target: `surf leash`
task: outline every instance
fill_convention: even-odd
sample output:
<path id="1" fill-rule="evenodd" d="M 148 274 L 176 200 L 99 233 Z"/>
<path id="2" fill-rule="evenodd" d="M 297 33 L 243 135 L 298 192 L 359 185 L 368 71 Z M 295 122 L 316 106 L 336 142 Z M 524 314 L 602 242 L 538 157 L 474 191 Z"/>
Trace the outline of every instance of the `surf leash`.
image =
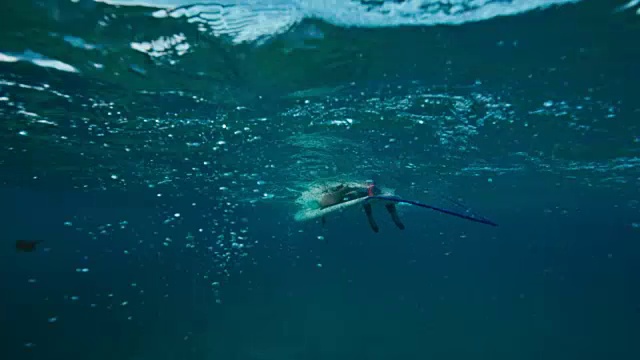
<path id="1" fill-rule="evenodd" d="M 429 209 L 449 215 L 458 217 L 470 221 L 492 226 L 499 226 L 496 223 L 487 219 L 475 217 L 456 212 L 455 211 L 442 208 L 426 204 L 416 201 L 408 200 L 397 197 L 390 196 L 376 195 L 372 195 L 373 191 L 373 186 L 369 185 L 369 195 L 365 201 L 369 201 L 372 199 L 376 199 L 390 201 L 398 203 L 404 203 L 424 208 Z"/>

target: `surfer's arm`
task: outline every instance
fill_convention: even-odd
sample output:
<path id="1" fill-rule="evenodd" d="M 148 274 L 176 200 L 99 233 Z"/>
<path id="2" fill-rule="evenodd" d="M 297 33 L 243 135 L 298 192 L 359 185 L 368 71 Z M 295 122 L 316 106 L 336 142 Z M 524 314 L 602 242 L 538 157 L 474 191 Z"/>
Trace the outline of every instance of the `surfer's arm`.
<path id="1" fill-rule="evenodd" d="M 368 196 L 367 189 L 365 188 L 353 188 L 349 190 L 351 191 L 346 192 L 343 196 L 343 200 L 345 201 L 352 200 L 359 198 L 367 197 Z"/>

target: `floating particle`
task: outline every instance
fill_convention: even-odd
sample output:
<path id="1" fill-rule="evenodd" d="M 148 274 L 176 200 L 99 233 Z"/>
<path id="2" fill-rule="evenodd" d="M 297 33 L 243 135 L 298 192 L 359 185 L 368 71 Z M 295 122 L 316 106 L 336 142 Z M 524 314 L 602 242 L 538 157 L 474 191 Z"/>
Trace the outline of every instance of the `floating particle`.
<path id="1" fill-rule="evenodd" d="M 324 236 L 320 235 L 321 236 L 317 236 L 317 239 L 322 241 L 325 240 Z"/>
<path id="2" fill-rule="evenodd" d="M 79 297 L 77 296 L 71 296 L 70 300 L 71 299 L 73 301 L 78 301 L 79 299 Z"/>
<path id="3" fill-rule="evenodd" d="M 554 102 L 550 100 L 546 101 L 543 104 L 544 107 L 549 107 L 553 106 Z"/>
<path id="4" fill-rule="evenodd" d="M 36 247 L 36 245 L 42 242 L 42 240 L 16 240 L 16 242 L 15 247 L 17 251 L 24 252 L 31 252 L 35 251 Z"/>
<path id="5" fill-rule="evenodd" d="M 174 216 L 175 217 L 177 218 L 181 216 L 181 214 L 179 213 L 175 213 Z"/>
<path id="6" fill-rule="evenodd" d="M 31 348 L 35 347 L 35 344 L 31 342 L 26 342 L 28 343 L 24 343 L 23 346 L 26 348 Z"/>
<path id="7" fill-rule="evenodd" d="M 487 180 L 490 184 L 491 182 L 492 184 L 493 180 L 492 178 L 488 178 Z"/>
<path id="8" fill-rule="evenodd" d="M 640 222 L 636 222 L 632 223 L 632 228 L 639 229 L 640 229 Z"/>
<path id="9" fill-rule="evenodd" d="M 58 317 L 56 316 L 52 317 L 51 316 L 48 320 L 49 323 L 54 323 L 58 321 Z"/>
<path id="10" fill-rule="evenodd" d="M 265 181 L 260 180 L 256 182 L 258 183 L 256 184 L 260 185 L 264 185 L 265 183 Z"/>
<path id="11" fill-rule="evenodd" d="M 111 177 L 113 180 L 117 180 L 118 178 L 118 176 L 114 174 L 112 174 Z"/>
<path id="12" fill-rule="evenodd" d="M 28 136 L 28 132 L 23 130 L 21 132 L 20 130 L 18 134 L 22 136 Z"/>
<path id="13" fill-rule="evenodd" d="M 65 223 L 64 221 L 64 226 L 69 226 L 67 227 L 73 226 L 73 223 L 70 221 L 66 221 Z"/>
<path id="14" fill-rule="evenodd" d="M 324 266 L 320 263 L 316 263 L 318 264 L 316 265 L 318 268 L 322 268 Z"/>
<path id="15" fill-rule="evenodd" d="M 37 281 L 37 280 L 33 278 L 29 278 L 31 279 L 28 279 L 28 283 L 36 283 Z"/>
<path id="16" fill-rule="evenodd" d="M 128 301 L 124 301 L 119 305 L 124 306 L 128 305 Z"/>

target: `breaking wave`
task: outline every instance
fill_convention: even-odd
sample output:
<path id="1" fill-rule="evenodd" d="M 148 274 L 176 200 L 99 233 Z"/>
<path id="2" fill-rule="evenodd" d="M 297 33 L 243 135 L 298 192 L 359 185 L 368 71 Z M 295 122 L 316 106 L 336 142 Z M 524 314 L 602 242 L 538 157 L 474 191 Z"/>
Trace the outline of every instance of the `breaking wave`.
<path id="1" fill-rule="evenodd" d="M 496 17 L 515 15 L 534 10 L 544 9 L 552 6 L 577 2 L 581 0 L 436 0 L 376 1 L 295 0 L 221 1 L 211 3 L 176 0 L 165 0 L 144 2 L 125 0 L 103 0 L 103 2 L 115 5 L 141 5 L 159 8 L 153 15 L 158 18 L 186 18 L 190 22 L 200 24 L 201 31 L 209 31 L 218 36 L 228 36 L 235 43 L 252 42 L 286 32 L 304 19 L 319 19 L 334 25 L 346 27 L 378 27 L 440 25 L 445 24 L 456 25 L 472 22 L 488 20 Z"/>

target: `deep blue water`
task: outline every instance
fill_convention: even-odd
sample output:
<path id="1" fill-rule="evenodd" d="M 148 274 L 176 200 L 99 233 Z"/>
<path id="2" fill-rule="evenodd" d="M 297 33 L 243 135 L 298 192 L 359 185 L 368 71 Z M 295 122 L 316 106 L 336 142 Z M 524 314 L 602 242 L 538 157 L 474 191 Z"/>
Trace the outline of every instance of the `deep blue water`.
<path id="1" fill-rule="evenodd" d="M 307 359 L 640 359 L 640 190 L 639 61 L 640 9 L 635 1 L 387 1 L 371 2 L 277 1 L 237 2 L 179 7 L 188 3 L 170 0 L 133 6 L 126 0 L 110 2 L 8 1 L 0 6 L 0 205 L 1 359 L 219 359 L 246 360 Z M 399 207 L 406 229 L 398 231 L 382 208 L 373 208 L 381 231 L 373 234 L 360 210 L 327 219 L 327 224 L 294 221 L 300 195 L 320 182 L 363 181 L 372 178 L 404 197 L 465 212 L 467 206 L 500 225 L 491 227 L 413 207 Z M 43 240 L 34 253 L 16 252 L 17 239 Z M 451 204 L 446 198 L 460 199 L 466 206 Z"/>

